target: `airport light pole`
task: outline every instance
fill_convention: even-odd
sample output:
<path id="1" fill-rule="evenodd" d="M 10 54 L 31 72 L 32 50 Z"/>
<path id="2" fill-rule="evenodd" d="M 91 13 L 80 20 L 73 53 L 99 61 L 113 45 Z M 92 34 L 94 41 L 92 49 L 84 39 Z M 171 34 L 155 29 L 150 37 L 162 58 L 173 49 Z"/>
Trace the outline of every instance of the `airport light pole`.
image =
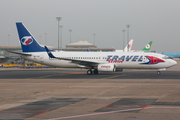
<path id="1" fill-rule="evenodd" d="M 130 24 L 126 25 L 127 29 L 127 45 L 129 42 L 129 31 L 130 25 L 128 25 Z M 129 51 L 128 50 L 128 52 L 129 52 Z"/>
<path id="2" fill-rule="evenodd" d="M 61 52 L 62 50 L 62 31 L 63 25 L 58 26 L 61 28 L 61 41 L 60 39 L 61 43 Z"/>
<path id="3" fill-rule="evenodd" d="M 72 29 L 69 29 L 70 35 L 70 44 L 71 42 L 71 35 Z"/>
<path id="4" fill-rule="evenodd" d="M 94 32 L 93 36 L 94 34 L 94 46 L 95 44 L 95 38 L 96 34 Z"/>
<path id="5" fill-rule="evenodd" d="M 58 22 L 58 52 L 59 50 L 59 22 L 61 21 L 62 17 L 56 17 L 56 18 Z"/>
<path id="6" fill-rule="evenodd" d="M 123 32 L 123 53 L 124 51 L 124 46 L 125 40 L 124 42 L 125 38 L 125 31 L 127 30 L 122 30 Z"/>

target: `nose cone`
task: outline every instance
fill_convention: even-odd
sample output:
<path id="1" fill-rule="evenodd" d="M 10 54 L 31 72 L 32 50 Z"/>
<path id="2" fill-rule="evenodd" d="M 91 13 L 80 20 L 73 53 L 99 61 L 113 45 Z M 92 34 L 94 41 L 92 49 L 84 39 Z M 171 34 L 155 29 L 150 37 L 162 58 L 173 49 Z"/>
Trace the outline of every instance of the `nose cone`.
<path id="1" fill-rule="evenodd" d="M 170 63 L 171 66 L 173 66 L 177 64 L 178 63 L 174 60 L 171 60 Z"/>

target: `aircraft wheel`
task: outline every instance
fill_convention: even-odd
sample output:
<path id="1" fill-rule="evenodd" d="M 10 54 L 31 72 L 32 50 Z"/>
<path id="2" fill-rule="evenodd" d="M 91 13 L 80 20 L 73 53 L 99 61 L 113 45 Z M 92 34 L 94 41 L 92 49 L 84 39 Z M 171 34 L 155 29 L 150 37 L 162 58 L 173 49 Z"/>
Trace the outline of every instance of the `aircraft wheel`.
<path id="1" fill-rule="evenodd" d="M 87 73 L 89 75 L 93 74 L 92 73 L 92 70 L 88 70 Z"/>
<path id="2" fill-rule="evenodd" d="M 160 75 L 162 73 L 159 71 L 157 71 L 157 74 Z"/>
<path id="3" fill-rule="evenodd" d="M 98 70 L 96 69 L 94 69 L 94 74 L 98 74 Z"/>

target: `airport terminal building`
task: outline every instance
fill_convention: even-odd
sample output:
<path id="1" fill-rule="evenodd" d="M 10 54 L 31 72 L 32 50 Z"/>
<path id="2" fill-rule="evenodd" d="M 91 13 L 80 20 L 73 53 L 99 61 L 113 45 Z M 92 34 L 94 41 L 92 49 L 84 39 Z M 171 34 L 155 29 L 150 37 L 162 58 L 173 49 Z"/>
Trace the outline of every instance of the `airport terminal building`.
<path id="1" fill-rule="evenodd" d="M 103 52 L 113 52 L 116 50 L 113 48 L 98 48 L 97 46 L 87 42 L 88 41 L 81 41 L 77 42 L 66 45 L 66 48 L 61 49 L 64 51 L 87 51 L 87 48 L 91 53 L 91 51 L 94 52 L 102 51 Z"/>
<path id="2" fill-rule="evenodd" d="M 88 51 L 93 52 L 100 52 L 98 51 L 107 52 L 113 52 L 117 49 L 111 48 L 98 48 L 97 46 L 87 42 L 88 41 L 80 41 L 78 42 L 77 42 L 66 45 L 66 48 L 59 49 L 60 51 L 63 50 L 61 51 L 78 52 L 76 51 L 84 52 Z M 17 51 L 21 52 L 22 50 L 20 46 L 0 46 L 0 63 L 8 63 L 6 64 L 11 63 L 15 61 L 24 62 L 26 61 L 24 60 L 18 55 L 7 52 L 5 51 Z M 47 48 L 50 48 L 48 49 L 58 50 L 58 48 L 52 47 L 51 46 Z"/>

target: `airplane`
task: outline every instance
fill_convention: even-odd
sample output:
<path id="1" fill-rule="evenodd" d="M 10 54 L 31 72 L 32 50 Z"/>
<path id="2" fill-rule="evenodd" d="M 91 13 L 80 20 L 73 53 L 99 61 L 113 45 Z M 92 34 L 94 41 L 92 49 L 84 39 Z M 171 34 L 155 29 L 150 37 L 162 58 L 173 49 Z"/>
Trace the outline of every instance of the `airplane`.
<path id="1" fill-rule="evenodd" d="M 123 51 L 126 52 L 130 52 L 132 47 L 133 41 L 133 39 L 131 39 L 124 49 Z"/>
<path id="2" fill-rule="evenodd" d="M 180 53 L 159 53 L 167 56 L 169 56 L 171 58 L 180 58 Z M 151 41 L 141 50 L 144 51 L 148 51 L 146 52 L 150 51 L 151 46 L 153 42 Z"/>
<path id="3" fill-rule="evenodd" d="M 152 44 L 153 42 L 154 41 L 150 41 L 142 50 L 133 50 L 130 52 L 149 52 Z"/>
<path id="4" fill-rule="evenodd" d="M 150 41 L 142 50 L 143 51 L 148 51 L 146 52 L 150 51 L 151 46 L 153 42 L 154 41 Z"/>
<path id="5" fill-rule="evenodd" d="M 121 51 L 126 52 L 149 52 L 153 41 L 151 41 L 141 50 L 131 50 L 133 43 L 133 39 L 131 39 L 124 49 L 125 50 L 116 50 L 116 52 L 123 52 Z"/>
<path id="6" fill-rule="evenodd" d="M 180 53 L 159 53 L 167 56 L 169 56 L 171 58 L 180 58 Z M 141 50 L 143 51 L 147 51 L 147 53 L 150 49 L 152 44 L 152 41 L 151 41 Z"/>
<path id="7" fill-rule="evenodd" d="M 66 52 L 50 50 L 45 46 L 44 47 L 39 45 L 39 44 L 36 40 L 21 22 L 17 22 L 16 24 L 22 49 L 23 52 L 19 52 L 11 51 L 11 53 L 19 54 L 22 57 L 31 61 L 32 61 L 50 66 L 65 68 L 79 68 L 88 69 L 87 72 L 88 75 L 91 75 L 92 73 L 97 74 L 102 71 L 111 72 L 117 71 L 115 70 L 117 69 L 157 69 L 157 75 L 161 74 L 161 72 L 160 71 L 173 66 L 177 64 L 177 62 L 164 55 L 155 53 L 131 52 Z"/>
<path id="8" fill-rule="evenodd" d="M 167 56 L 169 56 L 171 58 L 180 58 L 180 53 L 159 53 Z M 149 52 L 152 44 L 153 42 L 154 41 L 150 41 L 142 50 L 144 52 Z"/>
<path id="9" fill-rule="evenodd" d="M 123 52 L 121 51 L 126 52 L 132 51 L 131 50 L 133 42 L 133 39 L 131 39 L 124 49 L 125 50 L 116 50 L 116 52 Z M 88 48 L 87 51 L 88 52 L 90 52 Z"/>
<path id="10" fill-rule="evenodd" d="M 171 58 L 180 58 L 180 53 L 160 53 L 162 54 L 170 57 Z"/>

